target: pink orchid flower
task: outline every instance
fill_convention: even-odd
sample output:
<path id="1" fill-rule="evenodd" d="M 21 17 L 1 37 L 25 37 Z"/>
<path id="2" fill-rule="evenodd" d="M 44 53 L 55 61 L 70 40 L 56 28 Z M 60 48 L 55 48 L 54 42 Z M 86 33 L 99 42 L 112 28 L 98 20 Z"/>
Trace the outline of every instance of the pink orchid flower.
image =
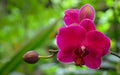
<path id="1" fill-rule="evenodd" d="M 89 12 L 94 10 L 90 5 L 86 5 L 81 8 L 79 13 L 79 18 L 76 18 L 78 15 L 75 15 L 71 14 L 72 10 L 70 10 L 70 13 L 67 13 L 65 11 L 65 14 L 64 20 L 67 26 L 60 29 L 58 35 L 56 37 L 57 44 L 59 49 L 57 57 L 60 62 L 65 64 L 74 62 L 76 64 L 74 65 L 80 66 L 85 65 L 89 68 L 94 69 L 99 69 L 100 65 L 101 65 L 102 57 L 106 55 L 109 51 L 110 45 L 110 40 L 107 36 L 100 32 L 96 30 L 95 25 L 93 21 L 95 16 L 93 12 Z M 87 10 L 88 8 L 88 12 Z M 66 20 L 65 18 L 66 16 Z M 74 13 L 74 10 L 73 11 Z M 67 17 L 66 15 L 67 14 Z M 76 25 L 73 25 L 74 24 Z"/>

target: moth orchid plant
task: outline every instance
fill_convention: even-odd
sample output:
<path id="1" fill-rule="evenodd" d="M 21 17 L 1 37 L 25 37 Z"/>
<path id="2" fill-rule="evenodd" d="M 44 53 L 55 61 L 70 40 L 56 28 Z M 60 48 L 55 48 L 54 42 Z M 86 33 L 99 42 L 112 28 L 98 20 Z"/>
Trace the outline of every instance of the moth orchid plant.
<path id="1" fill-rule="evenodd" d="M 53 54 L 46 56 L 39 56 L 39 54 L 38 53 L 34 51 L 30 51 L 23 55 L 23 58 L 25 62 L 32 64 L 37 63 L 39 59 L 44 58 L 44 59 L 53 57 L 57 52 L 57 57 L 58 61 L 65 64 L 74 63 L 75 63 L 76 66 L 78 66 L 82 67 L 84 65 L 91 69 L 99 69 L 102 61 L 102 57 L 108 54 L 109 53 L 116 56 L 120 58 L 120 56 L 115 53 L 111 52 L 110 51 L 110 39 L 104 34 L 96 30 L 96 27 L 94 23 L 95 17 L 95 11 L 93 7 L 89 4 L 86 4 L 79 9 L 81 10 L 75 9 L 70 9 L 65 11 L 64 19 L 65 27 L 60 28 L 56 37 L 56 42 L 59 50 L 49 50 L 49 52 Z"/>

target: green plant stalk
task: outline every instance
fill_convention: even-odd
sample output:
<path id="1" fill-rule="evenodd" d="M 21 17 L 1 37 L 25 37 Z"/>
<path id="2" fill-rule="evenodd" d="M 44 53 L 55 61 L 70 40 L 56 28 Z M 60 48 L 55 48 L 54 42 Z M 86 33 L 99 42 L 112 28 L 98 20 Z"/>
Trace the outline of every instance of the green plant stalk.
<path id="1" fill-rule="evenodd" d="M 23 62 L 22 57 L 24 53 L 30 50 L 34 50 L 35 48 L 39 46 L 39 47 L 44 44 L 45 40 L 46 42 L 47 36 L 48 36 L 53 33 L 54 29 L 55 29 L 56 25 L 57 24 L 59 20 L 57 20 L 57 21 L 48 27 L 42 30 L 40 30 L 38 34 L 36 35 L 38 36 L 36 36 L 22 47 L 20 48 L 19 52 L 14 55 L 13 58 L 9 59 L 11 60 L 9 61 L 2 66 L 0 70 L 0 75 L 7 75 L 14 70 Z"/>
<path id="2" fill-rule="evenodd" d="M 57 52 L 58 54 L 58 50 L 47 50 L 51 53 L 53 54 L 46 56 L 39 56 L 39 58 L 41 58 L 46 59 L 44 58 L 48 59 L 46 58 L 52 58 Z M 120 56 L 116 53 L 111 51 L 110 54 L 111 54 L 119 58 L 120 58 Z"/>
<path id="3" fill-rule="evenodd" d="M 119 58 L 120 58 L 120 56 L 117 54 L 113 52 L 110 52 L 111 54 Z"/>

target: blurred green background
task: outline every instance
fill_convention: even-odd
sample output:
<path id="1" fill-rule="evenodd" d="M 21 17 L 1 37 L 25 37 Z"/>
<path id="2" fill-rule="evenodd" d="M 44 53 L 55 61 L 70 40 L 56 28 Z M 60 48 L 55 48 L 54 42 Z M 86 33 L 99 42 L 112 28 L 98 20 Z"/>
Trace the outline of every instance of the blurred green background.
<path id="1" fill-rule="evenodd" d="M 103 61 L 100 69 L 98 70 L 91 70 L 85 67 L 77 67 L 73 64 L 67 64 L 69 65 L 62 64 L 57 61 L 56 56 L 54 58 L 48 59 L 40 59 L 38 63 L 32 65 L 28 64 L 23 61 L 22 57 L 24 53 L 30 50 L 34 50 L 38 52 L 41 55 L 49 55 L 48 49 L 57 49 L 57 47 L 55 43 L 55 37 L 60 27 L 64 26 L 63 18 L 65 9 L 69 9 L 74 8 L 78 9 L 85 4 L 90 4 L 95 8 L 96 12 L 95 24 L 96 24 L 98 30 L 104 33 L 111 38 L 111 43 L 112 43 L 111 47 L 111 51 L 118 53 L 119 56 L 120 54 L 120 0 L 0 0 L 0 75 L 120 75 L 120 58 L 114 56 L 109 54 L 103 58 Z"/>

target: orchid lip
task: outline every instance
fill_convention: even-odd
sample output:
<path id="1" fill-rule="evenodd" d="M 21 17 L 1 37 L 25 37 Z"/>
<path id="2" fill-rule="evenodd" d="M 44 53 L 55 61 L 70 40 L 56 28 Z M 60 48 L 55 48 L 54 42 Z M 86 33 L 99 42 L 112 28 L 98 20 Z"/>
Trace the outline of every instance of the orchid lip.
<path id="1" fill-rule="evenodd" d="M 83 67 L 81 66 L 85 64 L 85 63 L 83 58 L 89 54 L 89 52 L 87 51 L 85 46 L 81 46 L 81 47 L 74 50 L 74 54 L 73 58 L 74 56 L 74 61 L 76 66 L 80 66 Z"/>

